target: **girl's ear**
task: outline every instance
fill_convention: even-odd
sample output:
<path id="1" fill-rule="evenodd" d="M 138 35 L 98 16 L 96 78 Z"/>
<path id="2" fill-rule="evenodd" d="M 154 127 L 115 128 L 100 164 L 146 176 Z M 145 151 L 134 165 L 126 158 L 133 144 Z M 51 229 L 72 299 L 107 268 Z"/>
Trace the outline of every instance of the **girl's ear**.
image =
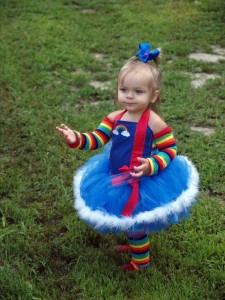
<path id="1" fill-rule="evenodd" d="M 152 99 L 151 103 L 153 103 L 157 101 L 160 97 L 160 92 L 161 91 L 157 90 L 153 92 Z"/>

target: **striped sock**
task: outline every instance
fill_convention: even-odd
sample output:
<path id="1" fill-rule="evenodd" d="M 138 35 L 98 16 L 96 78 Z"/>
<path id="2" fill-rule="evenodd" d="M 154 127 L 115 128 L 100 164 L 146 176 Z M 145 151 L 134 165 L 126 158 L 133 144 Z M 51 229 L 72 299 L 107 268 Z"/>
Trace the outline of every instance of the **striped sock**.
<path id="1" fill-rule="evenodd" d="M 133 239 L 129 238 L 128 241 L 131 249 L 132 259 L 130 263 L 132 264 L 135 269 L 138 269 L 148 267 L 150 264 L 150 259 L 149 252 L 150 248 L 149 237 L 146 235 L 145 235 L 138 239 Z"/>

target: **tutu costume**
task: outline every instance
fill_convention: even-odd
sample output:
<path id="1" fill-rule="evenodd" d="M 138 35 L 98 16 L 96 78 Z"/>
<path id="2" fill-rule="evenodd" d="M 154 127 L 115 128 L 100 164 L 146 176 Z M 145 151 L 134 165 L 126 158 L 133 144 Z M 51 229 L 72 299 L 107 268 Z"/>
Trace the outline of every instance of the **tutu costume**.
<path id="1" fill-rule="evenodd" d="M 103 152 L 94 156 L 86 162 L 84 166 L 77 171 L 74 177 L 74 185 L 75 207 L 81 219 L 94 229 L 101 233 L 119 233 L 123 231 L 135 233 L 143 232 L 145 233 L 158 232 L 164 229 L 167 229 L 169 225 L 177 223 L 181 220 L 188 217 L 190 208 L 193 204 L 198 191 L 199 176 L 195 167 L 187 157 L 181 156 L 176 156 L 173 145 L 168 148 L 166 145 L 164 153 L 155 147 L 153 133 L 151 129 L 148 125 L 150 116 L 150 111 L 148 108 L 142 115 L 138 123 L 120 120 L 126 111 L 119 114 L 112 125 L 109 119 L 104 119 L 106 127 L 99 126 L 92 138 L 90 142 L 90 136 L 77 132 L 76 131 L 77 141 L 75 145 L 68 145 L 73 148 L 84 149 L 90 149 L 89 145 L 92 141 L 95 145 L 92 149 L 98 149 L 102 144 L 106 144 L 110 139 L 113 141 L 106 145 Z M 129 172 L 133 170 L 133 167 L 139 165 L 137 157 L 148 158 L 151 168 L 151 176 L 143 176 L 136 180 L 128 176 Z M 172 129 L 166 128 L 164 136 L 166 136 L 164 144 L 169 144 L 169 136 Z M 151 157 L 157 157 L 153 161 Z"/>

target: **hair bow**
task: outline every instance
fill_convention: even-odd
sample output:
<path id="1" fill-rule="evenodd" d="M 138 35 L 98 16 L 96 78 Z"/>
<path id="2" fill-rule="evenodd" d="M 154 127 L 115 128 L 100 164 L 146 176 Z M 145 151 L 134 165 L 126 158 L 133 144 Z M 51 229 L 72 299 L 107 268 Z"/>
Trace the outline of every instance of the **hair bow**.
<path id="1" fill-rule="evenodd" d="M 160 51 L 157 49 L 156 49 L 151 52 L 150 53 L 151 45 L 147 43 L 141 43 L 143 44 L 139 44 L 139 52 L 135 55 L 140 58 L 141 61 L 146 63 L 147 61 L 152 60 L 160 54 Z"/>

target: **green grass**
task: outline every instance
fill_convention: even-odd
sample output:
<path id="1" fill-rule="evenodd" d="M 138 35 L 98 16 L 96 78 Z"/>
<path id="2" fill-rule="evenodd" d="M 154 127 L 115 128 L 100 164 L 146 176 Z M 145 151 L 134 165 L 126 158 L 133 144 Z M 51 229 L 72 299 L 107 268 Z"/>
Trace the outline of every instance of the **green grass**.
<path id="1" fill-rule="evenodd" d="M 42 300 L 55 299 L 82 299 L 183 300 L 209 299 L 222 300 L 225 296 L 225 244 L 224 217 L 225 213 L 224 166 L 225 62 L 209 63 L 190 61 L 188 55 L 195 52 L 213 53 L 211 46 L 215 44 L 225 49 L 224 4 L 222 0 L 193 1 L 189 0 L 173 1 L 115 0 L 65 1 L 2 0 L 0 13 L 1 25 L 0 39 L 1 67 L 0 78 L 1 144 L 0 155 L 1 161 L 0 244 L 0 299 Z M 113 244 L 126 241 L 123 235 L 99 235 L 80 221 L 73 208 L 72 180 L 74 171 L 92 156 L 93 152 L 72 151 L 66 147 L 55 131 L 55 126 L 63 122 L 74 128 L 84 131 L 94 129 L 105 116 L 114 109 L 113 104 L 117 74 L 125 59 L 133 55 L 139 43 L 148 41 L 163 49 L 162 67 L 164 82 L 162 93 L 161 115 L 173 129 L 178 143 L 179 152 L 190 157 L 199 170 L 201 181 L 201 193 L 189 219 L 169 229 L 167 233 L 151 236 L 152 266 L 143 274 L 123 274 L 118 266 L 130 260 L 128 254 L 118 255 L 113 249 Z M 208 83 L 200 89 L 192 89 L 189 77 L 184 72 L 196 73 L 200 72 L 217 73 L 221 77 Z M 216 131 L 211 137 L 189 130 L 193 125 L 214 127 Z M 88 85 L 91 80 L 112 81 L 111 88 L 102 91 Z M 105 55 L 101 61 L 95 57 L 96 52 Z M 96 101 L 101 101 L 98 106 L 90 104 Z M 87 13 L 82 12 L 87 9 L 92 10 Z"/>

